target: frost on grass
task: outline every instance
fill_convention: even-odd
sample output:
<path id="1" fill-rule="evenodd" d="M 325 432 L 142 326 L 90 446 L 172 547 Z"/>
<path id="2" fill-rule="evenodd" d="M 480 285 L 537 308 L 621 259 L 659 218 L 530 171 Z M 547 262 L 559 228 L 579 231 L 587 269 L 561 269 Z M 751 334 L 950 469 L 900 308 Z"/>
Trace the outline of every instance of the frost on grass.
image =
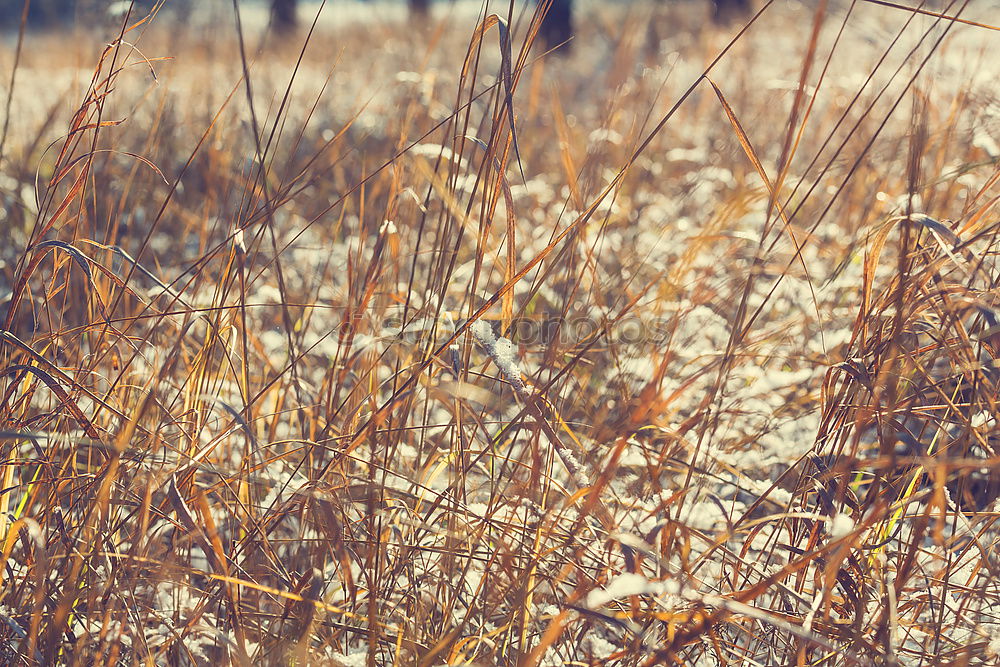
<path id="1" fill-rule="evenodd" d="M 496 365 L 502 376 L 522 397 L 528 393 L 528 387 L 522 377 L 516 354 L 516 346 L 509 339 L 496 336 L 489 322 L 479 319 L 470 326 L 470 331 Z"/>

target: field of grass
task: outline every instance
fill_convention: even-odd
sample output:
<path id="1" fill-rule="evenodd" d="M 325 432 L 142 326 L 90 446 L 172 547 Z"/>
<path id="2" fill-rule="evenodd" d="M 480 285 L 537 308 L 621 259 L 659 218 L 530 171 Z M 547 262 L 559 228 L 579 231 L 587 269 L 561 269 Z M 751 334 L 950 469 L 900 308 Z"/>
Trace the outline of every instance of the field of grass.
<path id="1" fill-rule="evenodd" d="M 408 18 L 401 5 L 304 5 L 297 34 L 269 34 L 260 7 L 210 2 L 183 24 L 163 10 L 53 31 L 7 32 L 0 53 L 0 461 L 0 665 L 1000 665 L 1000 396 L 1000 214 L 1000 34 L 995 1 L 764 0 L 757 15 L 727 26 L 708 23 L 708 5 L 692 2 L 580 3 L 574 43 L 552 54 L 533 42 L 535 5 L 440 4 L 427 18 Z"/>

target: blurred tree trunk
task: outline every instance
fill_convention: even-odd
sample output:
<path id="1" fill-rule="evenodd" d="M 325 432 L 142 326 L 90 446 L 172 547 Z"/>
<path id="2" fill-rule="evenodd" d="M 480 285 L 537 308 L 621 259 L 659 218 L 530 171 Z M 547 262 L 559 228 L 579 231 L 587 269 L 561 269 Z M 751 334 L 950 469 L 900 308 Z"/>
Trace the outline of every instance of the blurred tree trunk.
<path id="1" fill-rule="evenodd" d="M 751 4 L 750 0 L 713 0 L 713 20 L 717 23 L 723 23 L 748 14 L 751 12 Z"/>
<path id="2" fill-rule="evenodd" d="M 572 0 L 552 0 L 548 10 L 543 19 L 539 31 L 539 35 L 548 48 L 552 48 L 564 43 L 572 37 Z M 569 48 L 567 44 L 562 48 Z M 538 0 L 543 3 L 546 0 Z"/>
<path id="3" fill-rule="evenodd" d="M 288 32 L 294 30 L 297 24 L 297 0 L 271 0 L 271 18 L 274 29 L 280 32 Z"/>
<path id="4" fill-rule="evenodd" d="M 416 17 L 421 17 L 425 16 L 429 13 L 430 5 L 430 0 L 408 0 L 409 12 Z"/>

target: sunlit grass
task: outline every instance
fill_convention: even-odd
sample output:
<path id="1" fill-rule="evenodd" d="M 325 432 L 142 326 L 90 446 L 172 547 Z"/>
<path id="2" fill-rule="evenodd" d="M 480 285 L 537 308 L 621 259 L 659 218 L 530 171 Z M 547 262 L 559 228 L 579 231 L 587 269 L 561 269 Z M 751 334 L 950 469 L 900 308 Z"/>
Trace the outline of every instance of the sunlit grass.
<path id="1" fill-rule="evenodd" d="M 2 664 L 739 664 L 974 664 L 1000 655 L 996 608 L 997 370 L 996 248 L 1000 115 L 990 13 L 984 5 L 940 2 L 916 12 L 863 2 L 812 6 L 765 2 L 751 24 L 712 25 L 700 4 L 580 5 L 573 50 L 557 56 L 530 45 L 534 7 L 457 7 L 414 20 L 393 9 L 366 23 L 313 20 L 307 3 L 298 35 L 279 43 L 250 9 L 237 22 L 229 7 L 180 29 L 169 15 L 26 35 L 15 67 L 15 38 L 0 53 L 0 72 L 15 73 L 0 173 L 6 242 L 0 248 L 0 392 L 4 569 L 0 583 Z"/>

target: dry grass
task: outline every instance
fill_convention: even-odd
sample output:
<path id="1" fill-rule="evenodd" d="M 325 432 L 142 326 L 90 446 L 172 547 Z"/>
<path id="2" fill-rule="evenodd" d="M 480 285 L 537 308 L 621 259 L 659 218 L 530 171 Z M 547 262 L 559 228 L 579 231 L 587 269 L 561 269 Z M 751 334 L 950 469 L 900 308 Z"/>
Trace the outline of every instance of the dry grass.
<path id="1" fill-rule="evenodd" d="M 631 665 L 995 664 L 1000 648 L 996 497 L 1000 496 L 997 386 L 1000 111 L 994 5 L 986 0 L 921 4 L 923 12 L 845 0 L 809 6 L 768 2 L 748 28 L 707 26 L 701 4 L 582 6 L 575 48 L 561 58 L 530 47 L 532 10 L 499 6 L 475 17 L 465 5 L 418 23 L 380 5 L 366 24 L 322 20 L 283 44 L 221 5 L 214 24 L 179 29 L 164 12 L 150 21 L 27 36 L 16 60 L 14 37 L 0 55 L 0 71 L 15 74 L 0 165 L 5 242 L 0 248 L 0 407 L 2 664 Z"/>

